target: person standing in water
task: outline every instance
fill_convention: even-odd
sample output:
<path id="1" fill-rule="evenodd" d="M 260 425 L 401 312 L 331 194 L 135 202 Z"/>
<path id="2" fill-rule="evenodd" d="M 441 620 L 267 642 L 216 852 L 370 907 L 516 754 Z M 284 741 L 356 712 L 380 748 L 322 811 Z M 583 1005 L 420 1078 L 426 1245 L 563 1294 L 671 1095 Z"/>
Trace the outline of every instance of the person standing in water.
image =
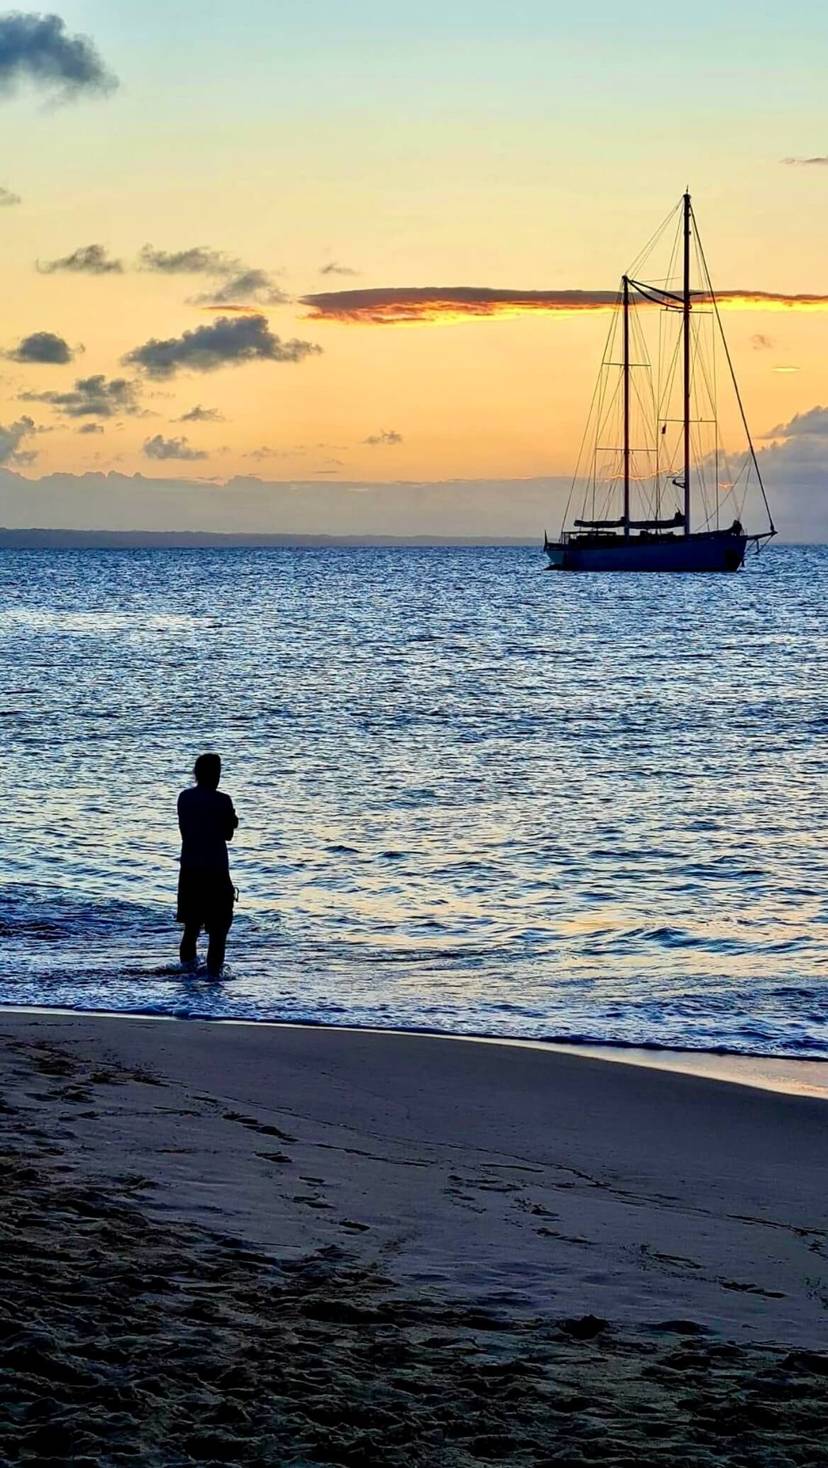
<path id="1" fill-rule="evenodd" d="M 195 785 L 181 791 L 177 801 L 178 819 L 182 840 L 178 894 L 177 921 L 185 926 L 179 950 L 182 965 L 191 966 L 196 962 L 197 942 L 202 927 L 208 934 L 207 973 L 210 978 L 220 978 L 224 960 L 227 935 L 232 924 L 235 890 L 230 876 L 227 846 L 239 823 L 231 798 L 218 790 L 221 774 L 221 757 L 214 753 L 205 753 L 196 758 L 194 770 Z"/>

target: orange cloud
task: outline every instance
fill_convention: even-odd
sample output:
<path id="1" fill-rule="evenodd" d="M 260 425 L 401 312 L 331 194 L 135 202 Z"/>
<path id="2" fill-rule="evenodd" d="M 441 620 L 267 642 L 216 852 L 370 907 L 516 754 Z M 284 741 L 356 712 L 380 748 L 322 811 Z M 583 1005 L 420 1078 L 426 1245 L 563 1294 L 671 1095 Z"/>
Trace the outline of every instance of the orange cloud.
<path id="1" fill-rule="evenodd" d="M 445 324 L 464 320 L 512 317 L 528 314 L 559 315 L 606 312 L 614 308 L 619 300 L 618 292 L 601 290 L 567 290 L 525 291 L 462 286 L 446 287 L 426 286 L 361 289 L 316 293 L 301 297 L 301 304 L 309 308 L 308 319 L 366 325 Z M 789 295 L 760 291 L 732 290 L 717 293 L 717 300 L 722 308 L 760 311 L 797 310 L 813 311 L 828 310 L 828 295 L 805 294 Z M 694 297 L 695 304 L 704 304 L 708 298 L 698 292 Z"/>
<path id="2" fill-rule="evenodd" d="M 219 312 L 223 314 L 229 313 L 253 315 L 262 315 L 262 307 L 254 305 L 226 304 L 212 304 L 200 304 L 199 309 L 210 312 Z"/>
<path id="3" fill-rule="evenodd" d="M 810 293 L 788 294 L 770 292 L 734 290 L 736 291 L 716 291 L 716 298 L 720 306 L 730 309 L 768 311 L 828 311 L 828 295 Z"/>
<path id="4" fill-rule="evenodd" d="M 550 314 L 607 311 L 617 303 L 617 292 L 569 290 L 535 291 L 500 290 L 481 287 L 430 287 L 362 289 L 317 293 L 303 297 L 301 304 L 310 307 L 309 319 L 378 325 L 443 322 L 473 318 L 507 317 L 530 313 Z"/>

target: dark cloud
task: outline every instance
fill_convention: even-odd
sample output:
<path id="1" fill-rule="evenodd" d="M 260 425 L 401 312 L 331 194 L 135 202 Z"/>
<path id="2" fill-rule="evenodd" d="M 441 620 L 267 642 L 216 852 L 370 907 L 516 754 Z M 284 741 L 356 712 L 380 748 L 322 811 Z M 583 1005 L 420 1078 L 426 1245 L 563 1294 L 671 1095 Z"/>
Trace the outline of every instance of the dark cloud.
<path id="1" fill-rule="evenodd" d="M 139 269 L 165 274 L 204 274 L 219 277 L 240 272 L 245 268 L 240 261 L 220 251 L 203 246 L 196 246 L 176 251 L 166 251 L 147 244 L 142 247 L 139 257 Z"/>
<path id="2" fill-rule="evenodd" d="M 310 307 L 310 319 L 362 325 L 398 325 L 412 323 L 438 323 L 472 319 L 493 319 L 531 314 L 568 315 L 609 311 L 616 306 L 618 298 L 615 291 L 558 289 L 525 291 L 468 286 L 425 286 L 358 289 L 310 294 L 301 298 L 301 304 Z M 810 293 L 786 294 L 745 289 L 717 291 L 719 306 L 758 310 L 828 310 L 828 295 Z M 696 293 L 696 304 L 704 304 L 705 295 Z"/>
<path id="3" fill-rule="evenodd" d="M 217 408 L 207 408 L 197 403 L 194 407 L 173 421 L 180 422 L 222 422 L 227 421 Z"/>
<path id="4" fill-rule="evenodd" d="M 309 342 L 298 340 L 283 341 L 271 332 L 265 318 L 260 315 L 243 315 L 235 317 L 220 317 L 215 321 L 184 332 L 181 336 L 167 339 L 152 338 L 122 357 L 123 364 L 134 366 L 156 379 L 170 378 L 179 370 L 208 372 L 224 366 L 259 360 L 283 362 L 299 362 L 309 355 L 319 353 L 321 348 Z"/>
<path id="5" fill-rule="evenodd" d="M 373 446 L 394 446 L 403 442 L 402 434 L 390 428 L 389 430 L 382 430 L 378 433 L 367 437 L 363 440 L 364 443 Z"/>
<path id="6" fill-rule="evenodd" d="M 186 437 L 178 437 L 166 438 L 159 433 L 145 440 L 143 447 L 143 451 L 146 457 L 156 460 L 205 460 L 208 456 L 206 452 L 191 447 Z"/>
<path id="7" fill-rule="evenodd" d="M 4 354 L 8 359 L 25 364 L 34 363 L 43 364 L 64 365 L 72 360 L 74 353 L 66 341 L 60 336 L 48 331 L 40 331 L 31 334 L 21 340 L 17 347 Z"/>
<path id="8" fill-rule="evenodd" d="M 771 438 L 784 438 L 788 439 L 806 436 L 813 436 L 824 437 L 828 436 L 828 407 L 818 406 L 796 415 L 788 423 L 780 424 L 762 437 Z"/>
<path id="9" fill-rule="evenodd" d="M 10 207 L 22 203 L 21 196 L 4 187 L 0 187 L 0 207 Z"/>
<path id="10" fill-rule="evenodd" d="M 334 275 L 345 276 L 356 276 L 360 273 L 352 268 L 342 265 L 335 261 L 331 261 L 320 268 L 319 273 L 324 276 Z"/>
<path id="11" fill-rule="evenodd" d="M 302 298 L 302 304 L 311 307 L 311 319 L 328 319 L 346 323 L 377 324 L 396 324 L 521 314 L 527 312 L 552 312 L 607 311 L 616 305 L 616 291 L 584 291 L 576 290 L 522 291 L 460 286 L 446 287 L 428 286 L 357 289 L 309 294 Z"/>
<path id="12" fill-rule="evenodd" d="M 766 334 L 760 333 L 756 333 L 750 337 L 752 347 L 755 350 L 769 350 L 773 348 L 775 344 L 774 340 Z"/>
<path id="13" fill-rule="evenodd" d="M 792 166 L 828 166 L 828 155 L 817 155 L 809 157 L 787 157 L 781 160 L 785 165 Z"/>
<path id="14" fill-rule="evenodd" d="M 245 457 L 260 461 L 267 459 L 289 457 L 289 455 L 286 451 L 277 449 L 267 445 L 261 445 L 255 449 L 247 452 Z"/>
<path id="15" fill-rule="evenodd" d="M 0 17 L 0 95 L 12 92 L 21 81 L 27 81 L 64 101 L 84 94 L 109 93 L 118 85 L 117 79 L 106 67 L 89 37 L 68 34 L 63 20 L 56 15 L 9 12 Z"/>
<path id="16" fill-rule="evenodd" d="M 176 251 L 161 250 L 147 244 L 140 250 L 139 269 L 165 274 L 204 274 L 221 281 L 222 285 L 192 298 L 193 304 L 213 306 L 229 306 L 240 303 L 270 305 L 283 303 L 288 298 L 275 285 L 270 274 L 265 270 L 247 266 L 240 260 L 221 251 L 200 245 Z"/>
<path id="17" fill-rule="evenodd" d="M 23 464 L 31 462 L 36 456 L 35 452 L 19 448 L 21 443 L 27 438 L 39 432 L 32 418 L 24 415 L 14 423 L 7 425 L 0 424 L 0 464 L 8 464 L 12 463 Z"/>
<path id="18" fill-rule="evenodd" d="M 75 430 L 78 433 L 84 435 L 90 435 L 103 434 L 104 430 L 102 426 L 94 422 L 89 422 L 82 425 Z"/>
<path id="19" fill-rule="evenodd" d="M 217 307 L 251 303 L 260 306 L 282 304 L 289 298 L 273 282 L 268 272 L 255 268 L 247 268 L 236 274 L 231 276 L 220 286 L 213 291 L 200 294 L 193 298 L 193 303 Z"/>
<path id="20" fill-rule="evenodd" d="M 36 261 L 36 267 L 39 272 L 48 274 L 60 272 L 82 273 L 96 275 L 123 273 L 123 265 L 121 261 L 108 255 L 104 246 L 100 244 L 94 243 L 80 248 L 67 255 L 50 261 Z"/>
<path id="21" fill-rule="evenodd" d="M 24 392 L 19 395 L 22 401 L 47 403 L 63 416 L 74 418 L 87 417 L 109 418 L 122 414 L 133 416 L 144 416 L 137 395 L 136 383 L 124 378 L 106 379 L 102 373 L 75 380 L 74 389 L 63 391 Z"/>
<path id="22" fill-rule="evenodd" d="M 807 434 L 797 434 L 761 450 L 758 455 L 759 464 L 773 510 L 774 520 L 786 540 L 803 541 L 825 541 L 828 537 L 828 443 L 824 432 L 812 432 Z"/>

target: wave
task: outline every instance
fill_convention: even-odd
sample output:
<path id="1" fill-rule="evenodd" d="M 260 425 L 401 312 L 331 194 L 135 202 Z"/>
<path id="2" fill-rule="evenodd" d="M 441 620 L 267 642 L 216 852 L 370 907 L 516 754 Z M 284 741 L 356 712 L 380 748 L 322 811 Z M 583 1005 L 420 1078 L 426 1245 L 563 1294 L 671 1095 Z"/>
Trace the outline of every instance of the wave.
<path id="1" fill-rule="evenodd" d="M 72 1013 L 111 1018 L 159 1018 L 196 1022 L 327 1029 L 383 1034 L 407 1034 L 444 1039 L 475 1040 L 504 1044 L 564 1046 L 572 1048 L 693 1056 L 731 1057 L 744 1059 L 812 1063 L 828 1063 L 828 1047 L 804 1040 L 800 1052 L 741 1048 L 723 1043 L 705 1046 L 672 1041 L 665 1043 L 650 1039 L 627 1040 L 607 1037 L 604 1033 L 551 1031 L 531 1036 L 522 1036 L 489 1029 L 440 1027 L 414 1024 L 369 1024 L 349 1017 L 344 1006 L 333 1006 L 324 1017 L 312 1014 L 236 1015 L 216 1012 L 216 1005 L 206 1001 L 217 998 L 215 982 L 203 978 L 190 981 L 201 986 L 203 1001 L 170 1008 L 149 1003 L 128 1008 L 106 1008 L 97 1006 L 32 1004 L 16 1005 L 0 1001 L 0 1012 Z M 336 1010 L 344 1016 L 338 1021 L 329 1016 Z"/>

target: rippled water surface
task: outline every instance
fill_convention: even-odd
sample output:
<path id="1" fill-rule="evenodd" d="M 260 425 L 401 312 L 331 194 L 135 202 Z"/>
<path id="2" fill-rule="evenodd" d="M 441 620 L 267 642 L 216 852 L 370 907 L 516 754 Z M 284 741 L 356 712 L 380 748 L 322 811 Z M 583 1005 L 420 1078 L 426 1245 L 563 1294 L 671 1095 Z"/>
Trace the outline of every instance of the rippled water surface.
<path id="1" fill-rule="evenodd" d="M 828 549 L 773 547 L 732 577 L 546 575 L 534 549 L 0 552 L 0 801 L 0 1001 L 201 1015 L 275 1018 L 828 1057 L 828 855 L 828 637 L 825 613 Z M 230 975 L 220 986 L 182 977 L 175 966 L 176 796 L 201 748 L 219 748 L 242 824 L 231 856 L 242 899 L 229 944 Z"/>

